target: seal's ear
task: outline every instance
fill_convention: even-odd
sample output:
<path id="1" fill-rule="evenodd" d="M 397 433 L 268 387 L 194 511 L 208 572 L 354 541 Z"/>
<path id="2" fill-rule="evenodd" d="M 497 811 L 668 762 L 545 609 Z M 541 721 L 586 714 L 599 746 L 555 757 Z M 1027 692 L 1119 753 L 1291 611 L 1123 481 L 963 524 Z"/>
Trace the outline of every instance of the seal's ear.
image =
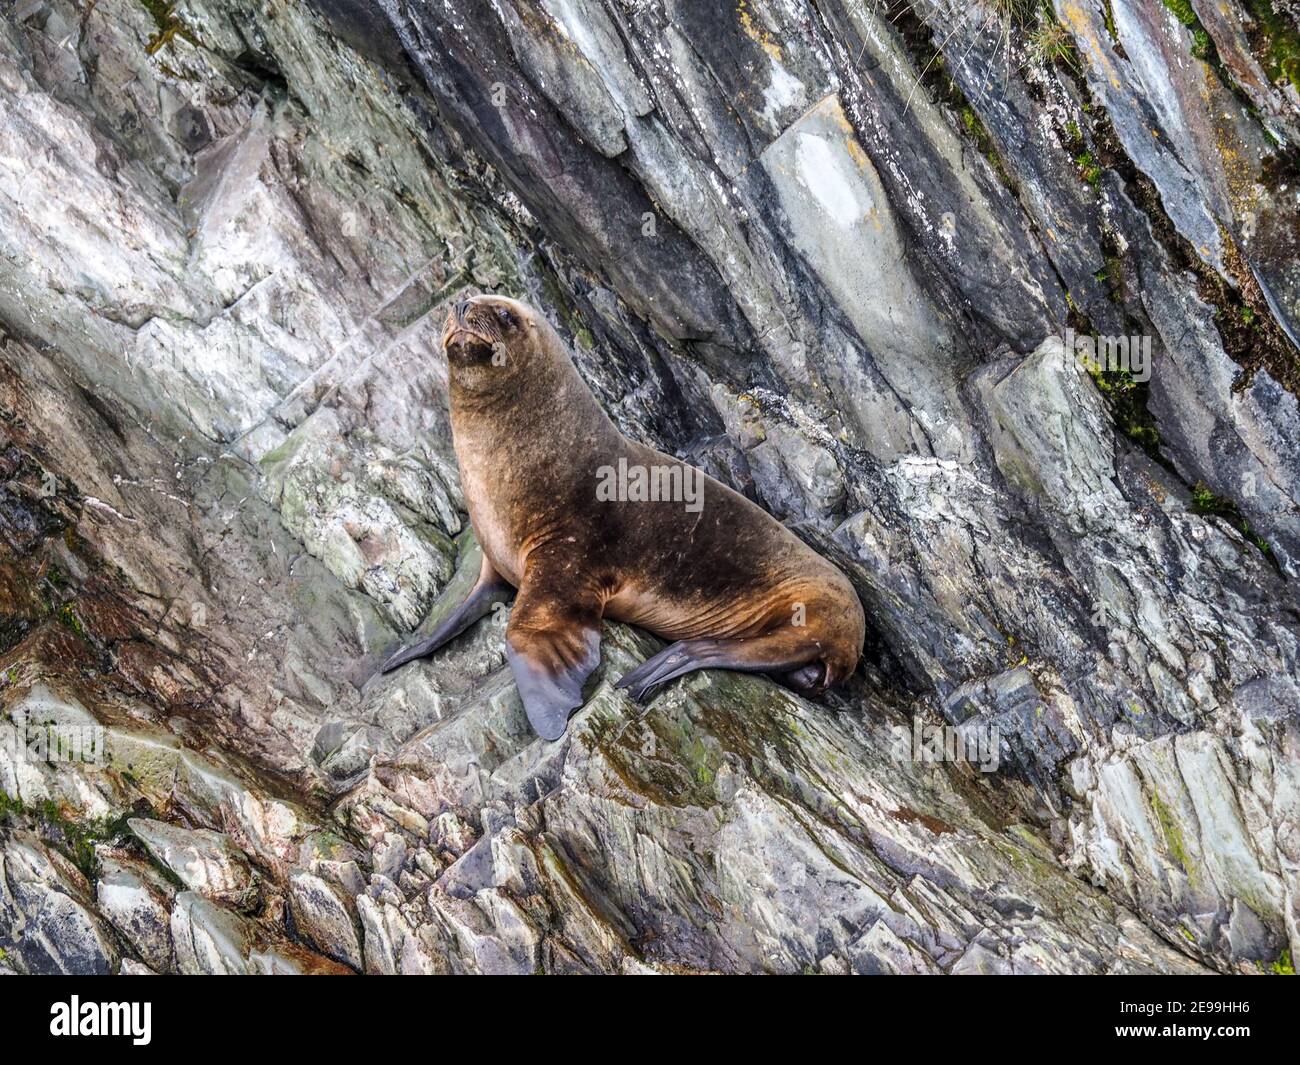
<path id="1" fill-rule="evenodd" d="M 582 686 L 599 663 L 601 602 L 594 591 L 583 591 L 583 584 L 563 565 L 535 556 L 530 556 L 507 631 L 507 654 L 529 722 L 542 739 L 557 740 L 564 734 L 570 713 L 583 704 Z"/>

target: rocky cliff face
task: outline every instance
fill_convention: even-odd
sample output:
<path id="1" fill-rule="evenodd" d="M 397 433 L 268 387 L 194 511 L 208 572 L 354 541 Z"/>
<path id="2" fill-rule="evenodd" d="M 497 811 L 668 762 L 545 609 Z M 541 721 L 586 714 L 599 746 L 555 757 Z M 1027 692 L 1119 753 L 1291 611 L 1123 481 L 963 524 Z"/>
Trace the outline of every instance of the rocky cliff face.
<path id="1" fill-rule="evenodd" d="M 561 0 L 180 0 L 0 0 L 0 726 L 0 971 L 933 972 L 1285 971 L 1300 940 L 1300 610 L 1300 355 L 1300 24 L 1285 0 L 1057 0 L 1054 9 L 1020 2 Z M 868 660 L 845 692 L 813 705 L 755 677 L 695 673 L 639 709 L 608 683 L 654 647 L 648 635 L 608 625 L 599 687 L 556 745 L 532 737 L 504 662 L 500 614 L 428 660 L 372 682 L 375 665 L 414 629 L 428 630 L 477 569 L 450 445 L 437 334 L 448 299 L 485 288 L 527 298 L 553 316 L 597 396 L 627 433 L 684 456 L 754 498 L 846 569 L 868 607 Z M 26 748 L 51 727 L 101 743 L 92 757 L 64 761 Z M 935 734 L 995 741 L 980 765 L 928 757 Z M 1127 358 L 1078 359 L 1074 337 L 1136 337 Z"/>

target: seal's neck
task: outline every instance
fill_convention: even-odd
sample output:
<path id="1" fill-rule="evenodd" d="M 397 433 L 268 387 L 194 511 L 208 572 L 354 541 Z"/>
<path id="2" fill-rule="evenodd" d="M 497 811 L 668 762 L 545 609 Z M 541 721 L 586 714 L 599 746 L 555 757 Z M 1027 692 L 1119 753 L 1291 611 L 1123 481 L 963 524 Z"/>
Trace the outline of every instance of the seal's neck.
<path id="1" fill-rule="evenodd" d="M 492 456 L 495 462 L 515 467 L 556 462 L 571 464 L 578 456 L 610 450 L 620 436 L 557 339 L 543 352 L 535 352 L 508 377 L 503 376 L 495 383 L 476 374 L 467 381 L 454 367 L 448 383 L 453 436 L 457 451 Z"/>
<path id="2" fill-rule="evenodd" d="M 535 345 L 519 355 L 502 346 L 478 358 L 466 359 L 448 358 L 449 398 L 453 411 L 460 410 L 468 414 L 476 411 L 495 412 L 508 408 L 545 409 L 550 398 L 577 385 L 585 386 L 558 336 L 552 336 L 549 343 Z"/>

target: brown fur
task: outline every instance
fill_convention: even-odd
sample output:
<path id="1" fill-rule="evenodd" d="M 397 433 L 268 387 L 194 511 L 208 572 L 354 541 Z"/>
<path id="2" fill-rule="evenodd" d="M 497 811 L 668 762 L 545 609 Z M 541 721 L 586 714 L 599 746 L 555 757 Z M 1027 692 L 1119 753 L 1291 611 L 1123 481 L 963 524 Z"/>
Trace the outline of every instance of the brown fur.
<path id="1" fill-rule="evenodd" d="M 635 624 L 671 641 L 706 637 L 749 640 L 766 636 L 823 669 L 807 687 L 816 691 L 845 679 L 857 665 L 866 632 L 863 608 L 846 577 L 759 507 L 714 479 L 704 478 L 702 512 L 689 513 L 681 502 L 598 502 L 598 469 L 625 458 L 630 466 L 684 466 L 680 461 L 624 437 L 600 407 L 577 372 L 561 339 L 543 317 L 519 302 L 499 297 L 478 297 L 453 309 L 445 328 L 453 435 L 471 521 L 490 567 L 522 592 L 508 632 L 513 647 L 533 652 L 552 669 L 576 666 L 588 649 L 589 634 L 603 616 Z M 805 626 L 792 626 L 797 604 L 804 604 Z M 553 638 L 571 627 L 571 637 Z"/>

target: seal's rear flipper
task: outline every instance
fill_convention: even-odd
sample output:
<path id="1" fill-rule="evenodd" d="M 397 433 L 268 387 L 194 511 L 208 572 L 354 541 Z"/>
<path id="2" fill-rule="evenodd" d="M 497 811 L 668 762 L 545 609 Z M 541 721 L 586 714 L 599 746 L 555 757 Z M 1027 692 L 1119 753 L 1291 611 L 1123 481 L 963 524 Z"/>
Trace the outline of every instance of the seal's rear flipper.
<path id="1" fill-rule="evenodd" d="M 818 696 L 824 693 L 830 682 L 832 674 L 829 668 L 823 662 L 813 662 L 796 670 L 774 675 L 773 678 L 791 689 L 808 696 Z"/>
<path id="2" fill-rule="evenodd" d="M 693 639 L 674 643 L 621 678 L 615 687 L 628 689 L 635 702 L 642 702 L 653 689 L 677 677 L 699 669 L 713 668 L 762 673 L 798 670 L 820 656 L 820 648 L 811 640 L 794 628 L 749 639 Z"/>
<path id="3" fill-rule="evenodd" d="M 508 602 L 513 591 L 512 587 L 498 575 L 485 556 L 478 580 L 465 601 L 442 621 L 427 638 L 398 652 L 380 667 L 379 674 L 388 673 L 406 663 L 429 654 L 458 635 L 491 611 L 496 604 Z"/>

